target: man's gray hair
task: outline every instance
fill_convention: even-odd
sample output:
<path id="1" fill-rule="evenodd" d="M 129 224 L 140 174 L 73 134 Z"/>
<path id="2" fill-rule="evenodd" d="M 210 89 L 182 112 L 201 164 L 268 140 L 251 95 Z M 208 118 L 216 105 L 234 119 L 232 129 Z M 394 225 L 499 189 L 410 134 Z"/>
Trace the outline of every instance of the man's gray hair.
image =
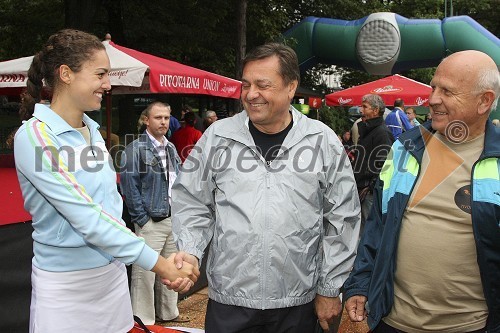
<path id="1" fill-rule="evenodd" d="M 385 110 L 385 104 L 383 100 L 379 95 L 373 94 L 367 94 L 362 97 L 362 102 L 366 102 L 367 103 L 373 108 L 378 109 L 378 116 L 382 116 Z"/>
<path id="2" fill-rule="evenodd" d="M 209 111 L 206 111 L 205 116 L 205 118 L 208 118 L 213 116 L 217 116 L 216 112 L 211 110 L 207 110 Z"/>
<path id="3" fill-rule="evenodd" d="M 486 90 L 493 90 L 495 94 L 495 99 L 492 104 L 490 111 L 495 110 L 498 104 L 498 100 L 500 96 L 500 76 L 499 71 L 494 71 L 487 69 L 485 69 L 478 73 L 478 77 L 477 84 L 474 90 L 478 92 L 478 93 L 482 92 Z"/>

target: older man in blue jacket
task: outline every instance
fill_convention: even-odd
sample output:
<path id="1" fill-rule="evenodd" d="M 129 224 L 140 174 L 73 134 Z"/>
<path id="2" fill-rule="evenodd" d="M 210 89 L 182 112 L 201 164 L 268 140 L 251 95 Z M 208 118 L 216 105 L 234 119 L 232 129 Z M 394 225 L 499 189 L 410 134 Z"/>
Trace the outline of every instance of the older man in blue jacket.
<path id="1" fill-rule="evenodd" d="M 431 82 L 432 90 L 429 102 L 432 114 L 432 123 L 428 122 L 404 134 L 394 143 L 391 154 L 383 167 L 375 194 L 374 207 L 367 222 L 353 270 L 345 284 L 346 309 L 352 321 L 361 321 L 368 317 L 368 323 L 373 333 L 400 332 L 500 332 L 500 131 L 488 120 L 489 114 L 496 106 L 500 92 L 499 72 L 495 62 L 483 52 L 469 50 L 452 54 L 439 65 Z"/>

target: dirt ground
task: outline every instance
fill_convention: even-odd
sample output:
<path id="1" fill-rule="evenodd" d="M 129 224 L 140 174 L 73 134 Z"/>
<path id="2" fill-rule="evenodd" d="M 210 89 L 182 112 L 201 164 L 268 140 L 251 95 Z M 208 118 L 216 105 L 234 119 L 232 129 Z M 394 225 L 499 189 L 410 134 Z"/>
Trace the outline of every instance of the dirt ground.
<path id="1" fill-rule="evenodd" d="M 181 314 L 189 316 L 191 320 L 185 323 L 176 323 L 168 326 L 184 327 L 204 329 L 204 324 L 206 311 L 208 300 L 208 288 L 206 287 L 178 302 L 178 307 Z M 329 333 L 367 333 L 369 330 L 366 321 L 359 323 L 353 323 L 347 318 L 345 318 L 347 315 L 344 310 L 339 329 L 331 329 Z"/>

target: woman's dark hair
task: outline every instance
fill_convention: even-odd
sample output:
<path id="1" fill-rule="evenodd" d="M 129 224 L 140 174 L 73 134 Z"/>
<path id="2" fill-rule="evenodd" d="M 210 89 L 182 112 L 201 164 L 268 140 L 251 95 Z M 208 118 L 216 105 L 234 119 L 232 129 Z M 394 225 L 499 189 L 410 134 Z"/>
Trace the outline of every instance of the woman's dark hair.
<path id="1" fill-rule="evenodd" d="M 106 50 L 101 41 L 94 35 L 81 31 L 70 29 L 64 29 L 49 37 L 42 50 L 35 55 L 32 63 L 28 71 L 27 92 L 23 97 L 22 106 L 23 113 L 22 117 L 25 118 L 33 114 L 34 104 L 41 100 L 43 83 L 51 94 L 58 83 L 58 71 L 61 65 L 67 65 L 72 71 L 76 72 L 80 71 L 83 63 L 91 59 L 94 54 L 97 50 Z"/>
<path id="2" fill-rule="evenodd" d="M 297 56 L 294 50 L 288 46 L 280 43 L 268 43 L 257 47 L 248 53 L 245 57 L 242 63 L 243 69 L 247 63 L 252 61 L 261 60 L 273 56 L 278 56 L 280 67 L 280 74 L 286 84 L 288 84 L 295 80 L 300 84 L 300 73 Z"/>
<path id="3" fill-rule="evenodd" d="M 192 112 L 187 112 L 184 116 L 184 121 L 191 126 L 194 126 L 196 121 L 196 118 L 194 113 Z"/>

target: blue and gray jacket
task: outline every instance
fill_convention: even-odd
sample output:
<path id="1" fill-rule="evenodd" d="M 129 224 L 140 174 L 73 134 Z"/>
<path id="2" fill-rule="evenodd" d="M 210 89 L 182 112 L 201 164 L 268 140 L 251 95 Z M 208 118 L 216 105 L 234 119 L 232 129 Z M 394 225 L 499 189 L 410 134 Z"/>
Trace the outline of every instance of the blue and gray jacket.
<path id="1" fill-rule="evenodd" d="M 374 206 L 367 222 L 358 250 L 358 254 L 352 271 L 344 286 L 346 299 L 355 295 L 367 296 L 368 322 L 371 329 L 375 328 L 383 317 L 388 315 L 393 305 L 394 291 L 394 274 L 396 267 L 396 254 L 402 218 L 420 172 L 420 167 L 425 146 L 421 132 L 418 127 L 401 136 L 392 146 L 392 158 L 389 156 L 383 168 L 374 193 Z M 489 333 L 500 332 L 500 130 L 488 120 L 486 127 L 484 149 L 478 160 L 474 163 L 471 176 L 472 208 L 472 223 L 482 284 L 489 313 L 487 321 L 487 329 Z M 432 132 L 431 124 L 427 122 L 421 126 Z"/>

